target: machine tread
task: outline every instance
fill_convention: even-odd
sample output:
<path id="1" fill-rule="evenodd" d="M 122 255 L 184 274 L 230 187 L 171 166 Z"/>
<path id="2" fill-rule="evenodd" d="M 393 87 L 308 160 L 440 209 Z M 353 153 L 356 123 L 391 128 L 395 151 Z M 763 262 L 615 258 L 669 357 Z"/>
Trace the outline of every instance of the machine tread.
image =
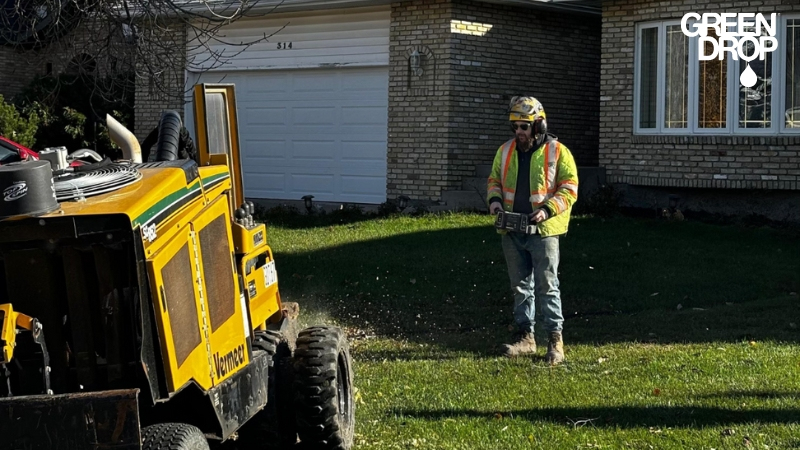
<path id="1" fill-rule="evenodd" d="M 347 339 L 344 331 L 336 327 L 311 327 L 301 332 L 297 340 L 294 362 L 296 407 L 298 434 L 304 447 L 317 449 L 348 450 L 353 444 L 354 406 L 352 395 L 352 364 Z M 340 403 L 346 409 L 341 412 Z"/>
<path id="2" fill-rule="evenodd" d="M 240 432 L 240 438 L 247 449 L 280 449 L 291 448 L 297 440 L 294 405 L 292 405 L 293 393 L 291 357 L 295 336 L 285 334 L 277 331 L 268 330 L 255 332 L 253 340 L 253 348 L 267 353 L 271 358 L 268 382 L 268 402 L 264 409 L 246 423 Z"/>
<path id="3" fill-rule="evenodd" d="M 142 428 L 142 450 L 209 450 L 208 442 L 201 430 L 194 426 L 182 423 L 161 423 Z"/>

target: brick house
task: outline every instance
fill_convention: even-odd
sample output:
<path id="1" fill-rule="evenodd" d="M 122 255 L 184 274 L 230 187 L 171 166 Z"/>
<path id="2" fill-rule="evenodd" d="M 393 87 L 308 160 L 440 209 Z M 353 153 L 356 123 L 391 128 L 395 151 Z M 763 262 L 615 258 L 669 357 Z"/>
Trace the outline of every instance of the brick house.
<path id="1" fill-rule="evenodd" d="M 630 206 L 647 207 L 667 207 L 670 195 L 677 195 L 681 208 L 716 213 L 742 215 L 755 214 L 778 220 L 800 221 L 800 56 L 800 4 L 795 0 L 732 1 L 723 2 L 686 0 L 671 2 L 639 0 L 603 0 L 602 5 L 602 47 L 599 163 L 606 171 L 607 180 L 622 189 L 624 202 Z M 687 13 L 761 13 L 765 15 L 776 13 L 778 49 L 763 61 L 755 60 L 750 63 L 760 81 L 751 88 L 744 87 L 738 78 L 748 65 L 741 60 L 734 61 L 729 52 L 724 60 L 699 61 L 697 38 L 686 37 L 681 28 L 681 18 Z M 710 46 L 704 52 L 710 54 Z"/>
<path id="2" fill-rule="evenodd" d="M 194 48 L 186 30 L 176 25 L 165 49 L 173 48 L 175 61 L 189 57 L 188 70 L 164 71 L 159 82 L 174 86 L 173 94 L 156 91 L 153 80 L 137 80 L 135 133 L 140 140 L 153 129 L 163 108 L 183 111 L 187 126 L 192 129 L 191 104 L 181 98 L 186 86 L 199 82 L 236 82 L 245 187 L 248 197 L 259 199 L 296 200 L 307 194 L 315 195 L 315 201 L 378 204 L 405 195 L 418 202 L 444 204 L 448 207 L 482 206 L 487 174 L 497 148 L 510 137 L 506 109 L 512 95 L 535 95 L 545 106 L 551 131 L 572 150 L 583 173 L 596 173 L 599 157 L 601 9 L 599 0 L 563 0 L 550 2 L 526 0 L 434 0 L 386 1 L 342 0 L 336 1 L 286 0 L 275 8 L 276 0 L 262 0 L 251 18 L 242 19 L 224 28 L 213 48 L 233 56 L 239 48 L 224 43 L 246 42 L 264 35 L 273 35 L 213 68 L 208 54 Z M 14 72 L 12 64 L 0 69 L 0 92 L 8 97 L 20 89 L 31 70 Z M 15 59 L 18 55 L 0 47 L 0 59 Z M 41 62 L 33 70 L 44 72 Z"/>
<path id="3" fill-rule="evenodd" d="M 241 42 L 278 31 L 265 43 L 256 44 L 219 67 L 185 74 L 188 82 L 236 82 L 246 190 L 249 198 L 295 200 L 312 193 L 316 201 L 376 204 L 406 196 L 422 203 L 439 203 L 451 207 L 482 207 L 488 168 L 498 147 L 511 136 L 505 113 L 510 97 L 521 92 L 537 96 L 545 106 L 552 131 L 573 151 L 580 167 L 597 168 L 599 131 L 600 5 L 596 0 L 553 3 L 514 0 L 487 2 L 458 0 L 360 1 L 318 2 L 288 1 L 267 16 L 240 20 L 221 32 L 225 41 Z M 145 84 L 137 92 L 137 135 L 143 135 L 156 124 L 160 109 L 181 107 L 167 98 L 153 98 Z M 212 61 L 203 52 L 194 61 Z M 185 114 L 187 126 L 192 127 L 192 114 Z"/>

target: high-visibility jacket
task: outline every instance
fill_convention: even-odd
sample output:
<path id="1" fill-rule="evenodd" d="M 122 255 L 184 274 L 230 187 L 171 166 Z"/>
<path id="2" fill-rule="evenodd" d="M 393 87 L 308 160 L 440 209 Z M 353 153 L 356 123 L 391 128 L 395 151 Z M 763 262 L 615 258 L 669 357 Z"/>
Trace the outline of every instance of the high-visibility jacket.
<path id="1" fill-rule="evenodd" d="M 548 219 L 538 224 L 539 233 L 545 237 L 567 233 L 572 205 L 577 200 L 578 190 L 578 172 L 573 156 L 567 147 L 553 138 L 534 151 L 531 158 L 530 177 L 531 192 L 520 195 L 528 195 L 534 211 L 539 208 L 546 208 L 551 215 Z M 510 139 L 498 149 L 488 181 L 487 200 L 490 205 L 493 198 L 501 199 L 504 210 L 513 211 L 518 172 L 518 159 L 515 139 Z"/>

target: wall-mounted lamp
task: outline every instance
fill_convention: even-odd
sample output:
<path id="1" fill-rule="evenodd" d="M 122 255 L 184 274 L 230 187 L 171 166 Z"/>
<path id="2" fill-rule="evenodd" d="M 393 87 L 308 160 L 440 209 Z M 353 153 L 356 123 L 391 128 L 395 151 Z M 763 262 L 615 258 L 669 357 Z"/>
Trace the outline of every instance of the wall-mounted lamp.
<path id="1" fill-rule="evenodd" d="M 315 197 L 312 195 L 306 195 L 302 197 L 306 210 L 310 213 L 312 209 L 313 205 L 313 201 L 311 200 Z"/>
<path id="2" fill-rule="evenodd" d="M 423 72 L 421 68 L 421 58 L 420 54 L 418 50 L 415 50 L 411 53 L 409 62 L 410 68 L 413 74 L 419 77 Z"/>
<path id="3" fill-rule="evenodd" d="M 405 209 L 407 206 L 410 199 L 408 196 L 403 195 L 398 197 L 400 210 L 401 209 Z"/>

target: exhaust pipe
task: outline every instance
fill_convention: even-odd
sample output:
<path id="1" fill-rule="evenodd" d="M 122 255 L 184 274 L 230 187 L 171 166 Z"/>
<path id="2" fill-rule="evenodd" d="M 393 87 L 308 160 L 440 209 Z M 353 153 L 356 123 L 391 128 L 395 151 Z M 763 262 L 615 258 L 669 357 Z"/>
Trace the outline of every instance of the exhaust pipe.
<path id="1" fill-rule="evenodd" d="M 110 138 L 116 144 L 122 149 L 123 158 L 134 163 L 142 163 L 141 149 L 136 137 L 124 126 L 107 113 L 106 120 Z"/>

